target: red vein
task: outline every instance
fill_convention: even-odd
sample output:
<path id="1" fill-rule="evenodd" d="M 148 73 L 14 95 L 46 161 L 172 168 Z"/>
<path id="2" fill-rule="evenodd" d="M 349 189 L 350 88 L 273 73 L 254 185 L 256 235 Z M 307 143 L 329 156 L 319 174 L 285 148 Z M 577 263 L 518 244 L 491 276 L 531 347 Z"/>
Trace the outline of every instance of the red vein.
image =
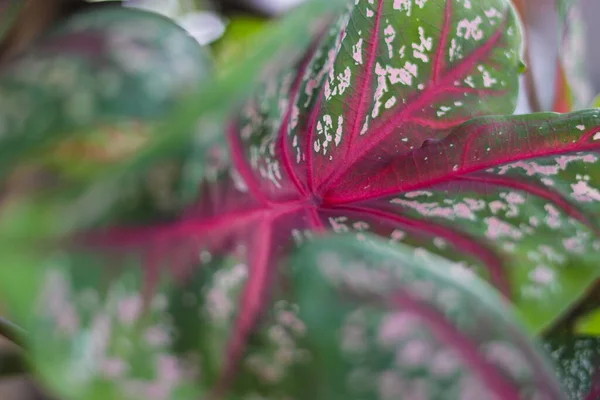
<path id="1" fill-rule="evenodd" d="M 489 184 L 497 186 L 501 186 L 523 191 L 545 199 L 555 204 L 567 214 L 596 232 L 600 234 L 600 229 L 582 212 L 573 204 L 561 194 L 542 186 L 520 181 L 516 179 L 496 176 L 488 173 L 487 173 L 456 178 L 459 180 L 484 184 Z"/>
<path id="2" fill-rule="evenodd" d="M 421 301 L 414 299 L 406 293 L 398 293 L 393 296 L 392 303 L 395 306 L 412 313 L 416 316 L 421 319 L 430 327 L 433 334 L 442 342 L 446 343 L 458 353 L 474 374 L 478 375 L 489 389 L 500 399 L 517 399 L 521 398 L 521 394 L 512 382 L 508 381 L 504 375 L 492 364 L 483 357 L 478 347 L 468 338 L 463 335 L 453 324 L 449 323 L 444 315 Z"/>
<path id="3" fill-rule="evenodd" d="M 318 48 L 322 38 L 324 37 L 325 31 L 323 30 L 318 36 L 311 46 L 301 63 L 296 73 L 296 77 L 292 85 L 289 96 L 289 104 L 285 115 L 281 123 L 278 135 L 278 143 L 277 145 L 281 152 L 282 156 L 282 163 L 286 171 L 292 182 L 301 195 L 307 195 L 308 193 L 305 187 L 301 182 L 298 175 L 293 167 L 289 151 L 290 146 L 287 140 L 289 133 L 289 125 L 294 107 L 298 101 L 300 89 L 302 85 L 304 75 L 313 60 L 313 56 Z"/>
<path id="4" fill-rule="evenodd" d="M 243 179 L 251 195 L 258 201 L 263 204 L 267 203 L 268 200 L 261 189 L 260 183 L 256 178 L 254 172 L 248 162 L 246 155 L 244 154 L 243 145 L 240 138 L 236 122 L 232 122 L 227 129 L 227 135 L 233 166 Z"/>
<path id="5" fill-rule="evenodd" d="M 448 38 L 451 24 L 452 8 L 452 0 L 446 0 L 444 15 L 444 19 L 443 26 L 441 34 L 441 39 L 436 52 L 435 56 L 433 60 L 432 76 L 432 80 L 435 84 L 440 78 L 441 72 L 446 66 L 444 54 L 447 48 L 448 42 Z"/>
<path id="6" fill-rule="evenodd" d="M 489 271 L 491 279 L 499 290 L 507 297 L 510 297 L 510 286 L 506 276 L 504 263 L 500 257 L 491 249 L 483 245 L 475 238 L 463 232 L 426 220 L 420 220 L 381 210 L 362 206 L 344 206 L 331 208 L 334 210 L 346 211 L 371 217 L 392 225 L 400 225 L 411 228 L 431 236 L 439 236 L 455 246 L 458 249 L 474 256 L 483 262 Z"/>
<path id="7" fill-rule="evenodd" d="M 308 217 L 309 222 L 311 229 L 319 233 L 321 233 L 325 232 L 325 227 L 320 217 L 316 208 L 314 207 L 307 207 L 306 210 Z"/>
<path id="8" fill-rule="evenodd" d="M 191 237 L 198 238 L 219 235 L 228 230 L 233 231 L 258 219 L 268 212 L 267 208 L 262 207 L 253 209 L 227 213 L 204 219 L 198 219 L 184 220 L 162 226 L 146 227 L 115 227 L 103 232 L 85 232 L 75 237 L 73 241 L 75 245 L 91 248 L 128 248 L 145 245 L 147 246 L 168 240 L 176 240 L 182 238 Z"/>
<path id="9" fill-rule="evenodd" d="M 423 118 L 414 117 L 406 120 L 404 123 L 413 123 L 425 126 L 436 129 L 444 130 L 453 128 L 470 120 L 472 117 L 468 117 L 452 121 L 444 120 L 434 120 Z"/>
<path id="10" fill-rule="evenodd" d="M 379 144 L 394 130 L 403 124 L 409 117 L 412 113 L 421 109 L 425 106 L 432 103 L 438 94 L 443 93 L 453 87 L 455 81 L 459 79 L 470 71 L 477 60 L 483 58 L 493 50 L 504 33 L 504 28 L 508 20 L 505 18 L 504 22 L 488 41 L 474 51 L 467 57 L 458 66 L 454 68 L 437 83 L 426 87 L 417 97 L 414 101 L 410 102 L 408 106 L 397 113 L 387 120 L 373 127 L 371 127 L 365 137 L 371 140 L 365 139 L 357 149 L 346 157 L 345 162 L 340 165 L 327 179 L 322 182 L 319 189 L 321 193 L 326 193 L 328 189 L 334 187 L 347 171 L 359 160 L 366 154 Z"/>
<path id="11" fill-rule="evenodd" d="M 236 321 L 228 345 L 224 371 L 217 386 L 217 393 L 223 393 L 230 385 L 234 378 L 246 348 L 247 341 L 257 322 L 267 298 L 268 284 L 274 271 L 275 264 L 272 259 L 273 220 L 264 220 L 260 224 L 254 237 L 254 243 L 248 252 L 251 256 L 249 263 L 249 278 L 242 295 Z"/>
<path id="12" fill-rule="evenodd" d="M 548 150 L 550 149 L 540 146 L 540 151 L 530 153 L 526 155 L 519 154 L 517 150 L 512 154 L 506 154 L 506 158 L 498 159 L 489 158 L 481 159 L 479 164 L 472 163 L 467 167 L 463 167 L 468 154 L 464 150 L 461 158 L 461 168 L 451 169 L 446 169 L 440 173 L 434 174 L 434 177 L 427 180 L 406 179 L 397 186 L 386 188 L 378 191 L 372 189 L 368 194 L 362 193 L 359 197 L 354 190 L 346 197 L 341 193 L 337 193 L 337 196 L 328 196 L 324 197 L 329 205 L 335 205 L 347 204 L 359 201 L 371 200 L 403 192 L 411 191 L 432 186 L 476 172 L 495 167 L 508 164 L 519 161 L 524 161 L 535 158 L 557 156 L 574 152 L 590 151 L 594 151 L 600 148 L 600 144 L 590 144 L 582 146 L 589 138 L 600 131 L 600 128 L 596 128 L 582 136 L 580 140 L 571 143 L 563 148 Z M 396 173 L 397 167 L 395 163 L 391 163 L 378 173 L 379 177 L 391 173 Z M 441 157 L 439 147 L 431 157 Z M 490 151 L 490 156 L 494 153 Z M 446 148 L 443 153 L 448 151 Z"/>
<path id="13" fill-rule="evenodd" d="M 356 90 L 359 94 L 359 102 L 350 129 L 346 151 L 344 158 L 345 159 L 350 151 L 353 139 L 360 134 L 361 127 L 361 123 L 364 119 L 367 113 L 367 109 L 373 97 L 372 90 L 373 72 L 377 56 L 377 52 L 379 45 L 379 32 L 383 7 L 385 1 L 379 1 L 375 17 L 374 25 L 372 29 L 372 33 L 368 41 L 367 57 L 367 61 L 364 69 L 361 78 L 357 79 Z"/>
<path id="14" fill-rule="evenodd" d="M 461 165 L 467 165 L 468 161 L 467 157 L 469 157 L 471 152 L 470 151 L 473 144 L 481 135 L 488 132 L 487 130 L 488 126 L 484 125 L 478 127 L 474 132 L 470 133 L 463 146 L 462 145 Z M 498 126 L 494 125 L 494 129 Z"/>

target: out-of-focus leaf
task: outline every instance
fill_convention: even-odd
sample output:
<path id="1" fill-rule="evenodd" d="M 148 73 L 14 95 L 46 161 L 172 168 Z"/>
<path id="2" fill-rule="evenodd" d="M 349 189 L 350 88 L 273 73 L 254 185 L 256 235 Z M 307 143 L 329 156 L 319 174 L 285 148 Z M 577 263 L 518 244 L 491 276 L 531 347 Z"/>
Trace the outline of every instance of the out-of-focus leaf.
<path id="1" fill-rule="evenodd" d="M 301 320 L 306 324 L 307 332 L 306 340 L 314 358 L 311 383 L 302 398 L 327 399 L 417 399 L 533 399 L 537 398 L 556 399 L 564 398 L 537 346 L 531 343 L 502 303 L 485 284 L 461 267 L 434 256 L 421 257 L 411 248 L 395 246 L 367 236 L 361 239 L 342 237 L 318 240 L 306 246 L 293 260 L 294 292 L 298 297 Z"/>
<path id="2" fill-rule="evenodd" d="M 576 323 L 575 328 L 576 333 L 580 335 L 596 336 L 600 337 L 600 310 L 596 310 L 579 318 Z"/>
<path id="3" fill-rule="evenodd" d="M 576 1 L 570 0 L 513 0 L 523 21 L 526 36 L 525 55 L 526 63 L 530 66 L 525 74 L 524 89 L 527 93 L 530 107 L 532 111 L 544 111 L 567 112 L 583 108 L 588 105 L 590 97 L 589 80 L 584 66 L 585 52 L 585 38 L 580 8 Z M 548 63 L 548 59 L 557 60 Z M 553 84 L 549 85 L 550 80 Z"/>
<path id="4" fill-rule="evenodd" d="M 583 15 L 584 9 L 580 1 L 572 0 L 564 13 L 566 20 L 565 25 L 565 34 L 560 43 L 560 55 L 566 87 L 563 97 L 572 103 L 572 107 L 570 111 L 588 107 L 593 95 L 593 87 L 586 64 L 588 53 L 586 50 L 586 45 L 591 39 L 586 33 L 586 22 Z M 562 74 L 559 70 L 556 74 Z M 557 97 L 562 95 L 558 92 Z"/>
<path id="5" fill-rule="evenodd" d="M 249 45 L 253 42 L 253 38 L 256 39 L 256 35 L 269 24 L 268 20 L 256 17 L 236 17 L 227 23 L 227 28 L 224 35 L 216 42 L 212 46 L 214 50 L 217 65 L 226 65 L 236 63 L 239 57 Z"/>
<path id="6" fill-rule="evenodd" d="M 575 336 L 568 335 L 564 336 L 558 336 L 545 342 L 545 348 L 550 354 L 556 366 L 557 374 L 570 400 L 597 400 L 600 396 L 600 338 L 587 336 Z"/>
<path id="7" fill-rule="evenodd" d="M 144 400 L 148 399 L 165 400 L 173 399 L 192 400 L 204 397 L 204 390 L 197 383 L 197 370 L 171 353 L 172 334 L 171 322 L 165 312 L 168 286 L 162 284 L 154 288 L 154 296 L 142 296 L 148 291 L 143 287 L 139 269 L 125 269 L 95 264 L 98 259 L 79 254 L 51 253 L 40 269 L 35 307 L 30 311 L 32 317 L 28 326 L 28 349 L 38 375 L 61 399 L 86 400 L 119 399 Z"/>
<path id="8" fill-rule="evenodd" d="M 170 111 L 185 91 L 198 86 L 208 73 L 208 60 L 197 44 L 182 30 L 167 19 L 151 13 L 115 7 L 78 14 L 65 21 L 25 54 L 4 67 L 0 74 L 1 109 L 3 125 L 0 135 L 0 165 L 4 179 L 18 165 L 40 162 L 40 157 L 53 156 L 53 166 L 69 173 L 90 173 L 89 169 L 102 169 L 108 164 L 132 156 L 147 139 L 151 123 Z"/>

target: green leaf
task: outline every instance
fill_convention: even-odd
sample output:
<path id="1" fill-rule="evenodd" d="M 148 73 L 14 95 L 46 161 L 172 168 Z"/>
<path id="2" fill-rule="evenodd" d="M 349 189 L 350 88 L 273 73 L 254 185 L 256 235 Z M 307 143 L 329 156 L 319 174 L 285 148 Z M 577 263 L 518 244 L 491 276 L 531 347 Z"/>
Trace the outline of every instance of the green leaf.
<path id="1" fill-rule="evenodd" d="M 321 239 L 305 246 L 293 259 L 294 292 L 298 298 L 300 317 L 307 326 L 307 342 L 315 360 L 312 366 L 312 380 L 302 398 L 335 399 L 359 398 L 364 399 L 420 398 L 425 399 L 486 398 L 495 396 L 502 399 L 542 397 L 556 399 L 563 397 L 536 345 L 532 345 L 503 303 L 485 284 L 464 268 L 434 256 L 420 256 L 412 248 L 392 245 L 370 236 L 361 239 L 345 236 Z"/>
<path id="2" fill-rule="evenodd" d="M 575 328 L 575 332 L 579 335 L 597 336 L 600 337 L 600 309 L 591 312 L 579 318 L 576 322 Z"/>
<path id="3" fill-rule="evenodd" d="M 235 63 L 240 56 L 252 43 L 252 39 L 256 37 L 262 30 L 269 26 L 268 20 L 254 17 L 236 17 L 227 23 L 227 28 L 223 36 L 212 45 L 216 59 L 216 64 L 225 66 Z"/>

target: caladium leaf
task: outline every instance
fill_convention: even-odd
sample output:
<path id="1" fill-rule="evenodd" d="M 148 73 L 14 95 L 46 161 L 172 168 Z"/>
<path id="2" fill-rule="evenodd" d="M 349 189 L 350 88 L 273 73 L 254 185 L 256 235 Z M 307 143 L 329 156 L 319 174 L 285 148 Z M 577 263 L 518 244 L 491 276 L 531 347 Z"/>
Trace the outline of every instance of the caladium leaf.
<path id="1" fill-rule="evenodd" d="M 172 324 L 166 313 L 169 286 L 164 284 L 156 286 L 152 297 L 144 297 L 138 269 L 109 269 L 87 255 L 50 254 L 45 263 L 38 264 L 37 271 L 43 271 L 36 296 L 36 307 L 30 310 L 31 316 L 26 327 L 28 331 L 27 346 L 37 374 L 59 398 L 89 400 L 105 398 L 150 399 L 197 399 L 203 392 L 196 382 L 197 374 L 196 365 L 191 365 L 171 354 Z"/>
<path id="2" fill-rule="evenodd" d="M 179 290 L 174 291 L 169 299 L 169 311 L 174 323 L 175 351 L 181 358 L 197 360 L 202 372 L 200 379 L 203 387 L 216 387 L 216 394 L 227 384 L 227 398 L 245 398 L 249 396 L 272 396 L 284 398 L 293 395 L 297 398 L 314 398 L 306 386 L 311 378 L 312 358 L 303 342 L 307 332 L 304 323 L 298 317 L 298 308 L 295 304 L 295 295 L 290 286 L 279 280 L 269 292 L 270 301 L 262 308 L 260 323 L 254 327 L 246 345 L 243 359 L 235 370 L 235 376 L 229 375 L 225 381 L 221 372 L 229 365 L 228 340 L 230 332 L 235 329 L 240 310 L 237 306 L 242 299 L 251 271 L 244 259 L 245 250 L 241 249 L 230 257 L 207 259 L 205 254 L 203 267 L 196 270 L 193 276 L 185 280 Z M 200 318 L 189 318 L 195 314 Z"/>
<path id="3" fill-rule="evenodd" d="M 563 385 L 571 400 L 597 400 L 600 396 L 600 338 L 589 336 L 576 336 L 569 335 L 565 336 L 559 336 L 549 339 L 544 346 L 550 354 L 556 365 L 557 374 Z"/>
<path id="4" fill-rule="evenodd" d="M 333 38 L 327 37 L 323 42 L 323 47 L 316 50 L 315 61 L 310 64 L 291 94 L 291 117 L 282 122 L 280 169 L 284 169 L 303 186 L 320 195 L 342 175 L 349 172 L 361 159 L 379 160 L 410 151 L 429 139 L 442 138 L 454 127 L 476 115 L 511 113 L 515 106 L 516 79 L 521 67 L 519 56 L 520 31 L 510 5 L 504 1 L 488 1 L 484 7 L 471 7 L 469 2 L 454 1 L 398 2 L 383 1 L 371 2 L 360 1 L 354 7 L 349 19 Z M 253 141 L 260 135 L 260 127 L 242 125 L 241 130 L 250 129 L 254 130 Z M 246 146 L 252 151 L 252 142 Z"/>
<path id="5" fill-rule="evenodd" d="M 2 128 L 0 156 L 4 178 L 25 157 L 41 158 L 67 172 L 93 171 L 122 158 L 131 156 L 146 140 L 150 123 L 168 112 L 187 89 L 196 85 L 207 76 L 209 63 L 205 53 L 184 31 L 166 18 L 147 12 L 116 7 L 107 7 L 97 10 L 76 14 L 50 32 L 35 46 L 22 56 L 5 65 L 0 72 L 0 89 L 2 93 Z"/>
<path id="6" fill-rule="evenodd" d="M 510 3 L 501 0 L 485 2 L 483 8 L 460 0 L 358 1 L 318 36 L 303 58 L 288 71 L 272 72 L 270 79 L 227 126 L 228 151 L 213 146 L 202 159 L 215 161 L 204 171 L 196 201 L 173 223 L 143 227 L 119 227 L 79 235 L 74 243 L 106 253 L 117 250 L 150 252 L 180 277 L 186 277 L 197 264 L 198 253 L 219 259 L 242 246 L 248 273 L 222 365 L 220 387 L 228 386 L 245 353 L 245 346 L 268 302 L 271 284 L 278 275 L 277 262 L 283 251 L 321 232 L 371 231 L 395 241 L 403 240 L 420 253 L 438 253 L 472 268 L 495 284 L 516 305 L 534 332 L 547 327 L 577 299 L 600 273 L 593 254 L 600 246 L 597 233 L 598 195 L 597 140 L 600 136 L 600 109 L 564 115 L 552 114 L 477 118 L 465 123 L 465 119 L 484 114 L 512 113 L 515 101 L 521 36 Z M 148 273 L 148 286 L 156 277 Z M 154 263 L 148 270 L 156 274 Z"/>
<path id="7" fill-rule="evenodd" d="M 435 256 L 421 257 L 410 247 L 390 245 L 384 241 L 367 236 L 361 239 L 339 236 L 320 240 L 305 247 L 295 258 L 292 266 L 301 319 L 307 326 L 307 341 L 316 360 L 313 383 L 315 394 L 309 398 L 345 399 L 350 398 L 379 399 L 413 398 L 425 399 L 466 398 L 480 399 L 497 398 L 507 399 L 564 398 L 545 361 L 514 321 L 501 300 L 475 276 L 459 266 Z"/>

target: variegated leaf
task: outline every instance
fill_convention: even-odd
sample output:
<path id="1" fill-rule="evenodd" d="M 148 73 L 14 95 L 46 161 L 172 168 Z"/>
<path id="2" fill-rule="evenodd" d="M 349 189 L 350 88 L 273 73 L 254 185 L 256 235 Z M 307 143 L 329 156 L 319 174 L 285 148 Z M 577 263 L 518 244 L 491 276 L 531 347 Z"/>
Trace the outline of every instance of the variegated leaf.
<path id="1" fill-rule="evenodd" d="M 145 142 L 149 133 L 149 124 L 170 110 L 185 91 L 198 84 L 208 75 L 208 60 L 206 55 L 193 39 L 167 19 L 151 13 L 115 7 L 108 7 L 74 15 L 43 37 L 41 41 L 20 57 L 13 60 L 0 71 L 1 111 L 2 124 L 0 131 L 2 178 L 12 172 L 17 165 L 30 164 L 49 164 L 57 167 L 67 174 L 81 174 L 89 172 L 126 157 L 131 157 Z"/>
<path id="2" fill-rule="evenodd" d="M 513 112 L 519 63 L 520 35 L 511 4 L 502 0 L 476 2 L 457 0 L 359 0 L 321 32 L 301 60 L 294 60 L 290 70 L 276 71 L 227 126 L 228 151 L 202 152 L 204 158 L 214 160 L 196 185 L 201 195 L 174 222 L 140 228 L 120 226 L 79 235 L 76 244 L 106 253 L 116 250 L 150 252 L 181 279 L 191 275 L 200 255 L 216 260 L 242 248 L 248 273 L 222 360 L 217 389 L 231 386 L 261 316 L 267 307 L 272 284 L 280 275 L 277 266 L 281 254 L 322 232 L 371 231 L 397 242 L 403 239 L 419 254 L 438 253 L 474 270 L 498 286 L 517 306 L 531 330 L 538 331 L 548 326 L 579 298 L 600 272 L 593 255 L 600 244 L 597 233 L 598 191 L 597 143 L 600 127 L 600 110 L 589 110 L 566 115 L 548 114 L 467 119 L 485 114 Z M 147 281 L 156 280 L 156 265 L 148 266 Z"/>
<path id="3" fill-rule="evenodd" d="M 43 271 L 34 309 L 27 327 L 30 356 L 39 375 L 60 398 L 77 399 L 96 399 L 100 398 L 141 400 L 196 399 L 208 390 L 197 384 L 198 365 L 173 354 L 171 348 L 173 341 L 173 322 L 167 313 L 169 284 L 161 284 L 155 288 L 153 296 L 146 296 L 138 269 L 125 269 L 108 268 L 87 254 L 52 254 L 46 264 L 38 265 Z"/>
<path id="4" fill-rule="evenodd" d="M 384 241 L 367 237 L 359 239 L 342 236 L 308 245 L 295 258 L 293 265 L 296 289 L 299 297 L 300 317 L 307 326 L 307 341 L 316 360 L 314 376 L 315 398 L 339 399 L 516 399 L 560 399 L 564 397 L 539 351 L 514 322 L 501 300 L 480 281 L 466 270 L 435 256 L 422 257 L 406 246 L 391 247 Z"/>

